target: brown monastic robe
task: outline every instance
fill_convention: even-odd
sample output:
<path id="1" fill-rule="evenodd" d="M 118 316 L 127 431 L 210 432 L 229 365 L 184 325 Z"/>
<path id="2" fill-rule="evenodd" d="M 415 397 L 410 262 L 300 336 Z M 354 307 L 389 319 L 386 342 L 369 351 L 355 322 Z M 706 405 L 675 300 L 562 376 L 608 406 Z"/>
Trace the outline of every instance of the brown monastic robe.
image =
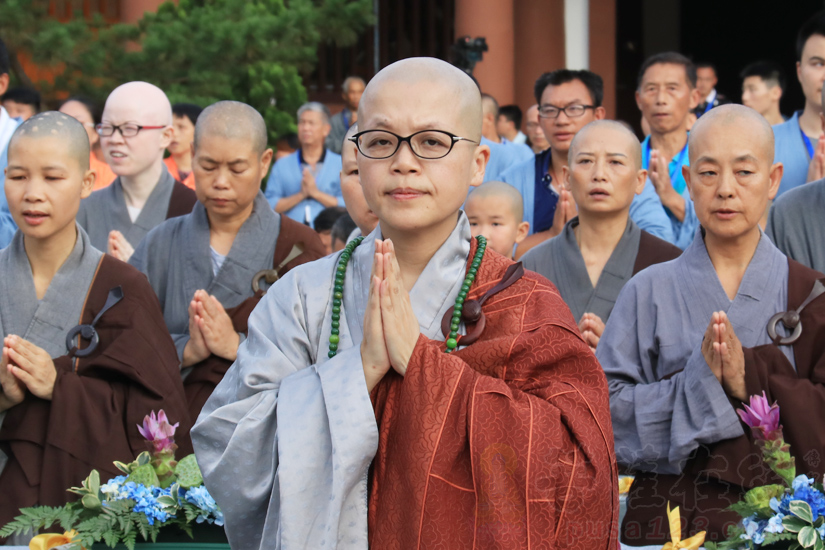
<path id="1" fill-rule="evenodd" d="M 383 549 L 452 548 L 578 548 L 592 550 L 613 550 L 617 547 L 618 496 L 616 464 L 605 374 L 579 333 L 575 322 L 555 287 L 544 278 L 528 270 L 520 279 L 492 295 L 482 305 L 485 326 L 478 340 L 447 355 L 444 343 L 419 336 L 404 378 L 391 369 L 372 394 L 379 431 L 379 442 L 370 477 L 369 506 L 369 546 Z M 488 249 L 467 300 L 477 299 L 507 277 L 514 263 Z M 480 320 L 467 328 L 470 335 L 482 324 Z M 468 263 L 472 260 L 477 245 L 473 239 Z"/>
<path id="2" fill-rule="evenodd" d="M 0 526 L 19 516 L 19 508 L 37 505 L 59 506 L 78 497 L 66 490 L 81 483 L 96 468 L 104 482 L 120 474 L 112 461 L 129 461 L 149 447 L 136 428 L 151 411 L 165 410 L 170 421 L 180 423 L 175 436 L 179 458 L 192 452 L 189 430 L 191 426 L 179 373 L 177 353 L 165 325 L 158 301 L 144 275 L 132 267 L 107 255 L 103 255 L 92 283 L 88 290 L 80 324 L 90 324 L 104 305 L 111 289 L 121 286 L 124 298 L 102 316 L 95 327 L 100 339 L 97 349 L 88 357 L 74 358 L 67 355 L 54 359 L 57 374 L 52 401 L 46 401 L 28 394 L 23 402 L 9 409 L 0 431 L 0 446 L 10 458 L 0 477 Z"/>
<path id="3" fill-rule="evenodd" d="M 274 270 L 288 257 L 294 245 L 301 244 L 304 251 L 277 270 L 279 278 L 296 266 L 318 259 L 325 255 L 325 251 L 316 231 L 281 214 L 280 219 L 280 228 L 272 264 Z M 192 366 L 192 371 L 183 379 L 190 417 L 195 421 L 207 400 L 233 362 L 213 354 L 205 360 Z M 258 290 L 254 295 L 227 311 L 232 320 L 235 331 L 245 335 L 248 331 L 247 323 L 250 314 L 266 292 Z"/>
<path id="4" fill-rule="evenodd" d="M 753 487 L 782 481 L 763 464 L 759 447 L 755 445 L 749 428 L 743 423 L 744 435 L 709 445 L 701 445 L 688 461 L 681 475 L 668 475 L 639 472 L 631 488 L 627 499 L 645 505 L 629 507 L 622 526 L 622 542 L 635 546 L 661 544 L 670 540 L 665 512 L 668 501 L 672 507 L 679 506 L 682 519 L 682 537 L 686 538 L 704 530 L 709 534 L 708 540 L 720 541 L 729 526 L 738 523 L 742 518 L 725 508 L 741 500 L 745 492 Z M 825 294 L 808 303 L 801 313 L 802 334 L 793 345 L 796 370 L 776 344 L 744 349 L 746 391 L 747 395 L 760 395 L 764 390 L 770 402 L 779 402 L 784 436 L 796 461 L 797 473 L 820 479 L 825 472 L 825 339 Z M 816 280 L 825 276 L 789 259 L 788 310 L 796 309 L 806 300 Z M 731 397 L 733 408 L 740 409 L 743 403 Z"/>

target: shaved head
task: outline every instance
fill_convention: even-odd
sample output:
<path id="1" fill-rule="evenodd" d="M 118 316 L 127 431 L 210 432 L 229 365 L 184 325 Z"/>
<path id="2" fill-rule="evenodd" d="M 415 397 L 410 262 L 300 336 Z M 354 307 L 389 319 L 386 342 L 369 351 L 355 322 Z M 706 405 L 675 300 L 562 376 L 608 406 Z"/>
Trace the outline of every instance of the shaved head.
<path id="1" fill-rule="evenodd" d="M 497 181 L 489 181 L 474 189 L 470 194 L 468 198 L 468 203 L 475 198 L 489 198 L 491 197 L 502 200 L 512 212 L 517 222 L 523 219 L 523 199 L 519 191 L 513 186 L 503 182 Z"/>
<path id="2" fill-rule="evenodd" d="M 73 117 L 54 111 L 48 111 L 34 116 L 22 123 L 15 131 L 8 145 L 10 165 L 13 159 L 13 151 L 18 141 L 26 139 L 33 140 L 45 138 L 56 138 L 60 140 L 66 152 L 78 162 L 80 169 L 84 172 L 89 169 L 90 155 L 90 146 L 88 136 L 84 126 Z"/>
<path id="3" fill-rule="evenodd" d="M 264 119 L 258 111 L 245 103 L 234 101 L 220 101 L 204 109 L 200 115 L 195 126 L 194 145 L 196 150 L 199 142 L 206 135 L 216 135 L 224 138 L 249 140 L 257 154 L 261 155 L 266 150 L 268 141 L 266 125 Z"/>
<path id="4" fill-rule="evenodd" d="M 762 115 L 751 108 L 736 104 L 728 104 L 712 109 L 700 117 L 692 127 L 689 136 L 689 148 L 691 165 L 702 154 L 701 145 L 708 135 L 721 126 L 728 127 L 735 127 L 741 135 L 758 139 L 759 151 L 770 166 L 774 159 L 774 134 L 770 125 Z"/>
<path id="5" fill-rule="evenodd" d="M 172 124 L 172 107 L 164 91 L 152 84 L 140 81 L 134 81 L 122 85 L 113 90 L 107 99 L 104 109 L 104 119 L 107 110 L 127 105 L 132 106 L 141 119 L 133 121 L 143 125 L 161 125 L 168 126 Z M 126 121 L 117 121 L 121 123 Z"/>
<path id="6" fill-rule="evenodd" d="M 477 85 L 467 74 L 447 62 L 433 58 L 408 58 L 394 63 L 381 70 L 368 84 L 359 104 L 358 120 L 362 121 L 368 114 L 371 105 L 387 84 L 393 84 L 407 86 L 423 84 L 440 89 L 443 103 L 459 113 L 462 136 L 477 141 L 481 138 L 482 112 L 481 95 Z"/>
<path id="7" fill-rule="evenodd" d="M 636 170 L 640 169 L 642 165 L 642 156 L 641 145 L 636 135 L 620 122 L 611 120 L 597 120 L 587 124 L 576 134 L 571 143 L 568 155 L 568 162 L 572 164 L 572 160 L 582 143 L 590 136 L 596 135 L 601 132 L 610 132 L 611 134 L 621 136 L 622 140 L 628 145 L 631 158 L 636 164 Z"/>

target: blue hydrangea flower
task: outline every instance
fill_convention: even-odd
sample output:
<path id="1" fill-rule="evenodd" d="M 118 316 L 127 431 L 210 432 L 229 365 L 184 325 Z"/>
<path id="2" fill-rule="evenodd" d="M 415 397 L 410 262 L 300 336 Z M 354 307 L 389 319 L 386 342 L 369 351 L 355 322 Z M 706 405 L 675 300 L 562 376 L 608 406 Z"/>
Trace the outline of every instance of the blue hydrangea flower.
<path id="1" fill-rule="evenodd" d="M 212 523 L 222 526 L 224 522 L 223 514 L 213 498 L 209 493 L 205 486 L 201 486 L 190 488 L 186 493 L 185 499 L 203 512 L 195 519 L 198 524 L 203 522 Z"/>
<path id="2" fill-rule="evenodd" d="M 785 515 L 781 513 L 778 513 L 769 519 L 767 525 L 764 530 L 765 532 L 774 533 L 781 533 L 784 531 L 784 527 L 782 521 Z"/>
<path id="3" fill-rule="evenodd" d="M 757 520 L 755 513 L 754 515 L 744 518 L 742 522 L 746 532 L 740 535 L 741 540 L 750 540 L 757 544 L 762 544 L 765 538 L 763 532 L 767 526 L 768 522 L 765 520 Z"/>
<path id="4" fill-rule="evenodd" d="M 810 478 L 803 474 L 798 476 L 793 480 L 792 485 L 794 492 L 801 488 L 810 486 L 814 484 L 814 479 Z"/>

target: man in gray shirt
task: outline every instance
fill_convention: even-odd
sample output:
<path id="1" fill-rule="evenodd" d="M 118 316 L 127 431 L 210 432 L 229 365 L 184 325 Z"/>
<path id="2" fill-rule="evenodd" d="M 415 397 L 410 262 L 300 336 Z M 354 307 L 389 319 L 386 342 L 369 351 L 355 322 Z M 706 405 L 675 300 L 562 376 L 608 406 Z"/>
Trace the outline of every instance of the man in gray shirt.
<path id="1" fill-rule="evenodd" d="M 348 130 L 357 120 L 357 111 L 361 96 L 365 88 L 365 82 L 362 78 L 355 76 L 351 76 L 346 78 L 342 86 L 342 97 L 344 101 L 344 109 L 330 118 L 331 130 L 326 139 L 325 145 L 327 149 L 331 150 L 337 154 L 341 153 L 343 139 Z"/>

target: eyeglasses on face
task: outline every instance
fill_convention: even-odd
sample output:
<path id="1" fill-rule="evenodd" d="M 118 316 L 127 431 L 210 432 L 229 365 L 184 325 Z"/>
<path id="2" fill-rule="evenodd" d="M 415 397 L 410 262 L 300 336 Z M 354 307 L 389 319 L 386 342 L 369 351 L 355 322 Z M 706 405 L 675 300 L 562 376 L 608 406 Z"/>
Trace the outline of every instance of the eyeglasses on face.
<path id="1" fill-rule="evenodd" d="M 166 128 L 166 125 L 156 126 L 143 126 L 132 123 L 127 123 L 119 126 L 105 123 L 100 123 L 95 128 L 98 134 L 103 137 L 109 137 L 113 135 L 115 131 L 119 131 L 122 137 L 126 138 L 135 136 L 142 130 L 153 130 Z"/>
<path id="2" fill-rule="evenodd" d="M 348 139 L 356 145 L 359 152 L 368 159 L 385 159 L 394 155 L 398 150 L 402 142 L 407 142 L 412 152 L 417 156 L 424 159 L 433 160 L 442 158 L 449 154 L 455 144 L 460 141 L 465 141 L 477 144 L 478 142 L 470 139 L 458 136 L 442 130 L 423 130 L 405 137 L 400 136 L 392 132 L 384 130 L 366 130 L 355 134 Z"/>
<path id="3" fill-rule="evenodd" d="M 550 105 L 544 105 L 539 108 L 539 115 L 543 118 L 549 118 L 553 119 L 558 118 L 562 112 L 569 118 L 577 118 L 583 116 L 587 109 L 595 109 L 595 105 L 582 105 L 574 104 L 562 108 Z"/>

